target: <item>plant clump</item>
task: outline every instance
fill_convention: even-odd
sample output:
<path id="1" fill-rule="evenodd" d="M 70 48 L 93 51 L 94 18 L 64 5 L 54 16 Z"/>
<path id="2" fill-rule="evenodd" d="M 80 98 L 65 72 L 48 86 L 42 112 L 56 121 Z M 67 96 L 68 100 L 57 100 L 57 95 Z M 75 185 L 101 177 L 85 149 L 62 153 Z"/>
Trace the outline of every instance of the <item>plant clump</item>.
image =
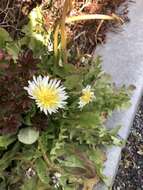
<path id="1" fill-rule="evenodd" d="M 118 110 L 130 106 L 130 93 L 132 88 L 123 86 L 118 89 L 111 80 L 111 77 L 101 69 L 101 57 L 94 58 L 88 54 L 82 54 L 71 51 L 66 43 L 63 35 L 66 31 L 65 24 L 65 15 L 59 18 L 60 22 L 56 24 L 48 30 L 45 28 L 43 12 L 41 7 L 37 6 L 29 15 L 29 23 L 21 29 L 26 34 L 19 39 L 13 40 L 7 31 L 0 27 L 0 159 L 0 187 L 4 190 L 8 189 L 19 190 L 48 190 L 78 190 L 81 188 L 84 190 L 90 189 L 101 180 L 105 181 L 105 177 L 103 174 L 104 162 L 106 158 L 104 147 L 108 145 L 121 145 L 122 141 L 117 137 L 118 129 L 108 130 L 104 123 L 114 110 Z M 104 15 L 104 18 L 112 19 L 113 17 Z"/>

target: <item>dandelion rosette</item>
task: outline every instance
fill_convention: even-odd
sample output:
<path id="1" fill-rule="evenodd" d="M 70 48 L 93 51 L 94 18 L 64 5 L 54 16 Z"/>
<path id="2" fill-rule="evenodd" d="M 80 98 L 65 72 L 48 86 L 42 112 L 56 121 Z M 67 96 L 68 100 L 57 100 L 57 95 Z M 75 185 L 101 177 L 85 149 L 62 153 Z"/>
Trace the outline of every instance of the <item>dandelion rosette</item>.
<path id="1" fill-rule="evenodd" d="M 94 100 L 95 98 L 94 92 L 92 90 L 90 85 L 87 85 L 86 88 L 85 87 L 82 91 L 82 96 L 80 98 L 79 104 L 79 108 L 83 108 L 86 104 L 88 104 Z"/>
<path id="2" fill-rule="evenodd" d="M 42 77 L 41 75 L 36 78 L 37 77 L 33 76 L 33 81 L 28 81 L 28 87 L 24 87 L 24 88 L 28 93 L 30 96 L 30 98 L 35 100 L 36 104 L 40 109 L 42 111 L 47 115 L 48 113 L 50 114 L 55 113 L 57 112 L 59 108 L 64 108 L 67 103 L 66 101 L 68 97 L 66 92 L 65 91 L 65 87 L 61 85 L 60 86 L 61 81 L 56 79 L 50 79 L 49 76 L 46 76 Z"/>

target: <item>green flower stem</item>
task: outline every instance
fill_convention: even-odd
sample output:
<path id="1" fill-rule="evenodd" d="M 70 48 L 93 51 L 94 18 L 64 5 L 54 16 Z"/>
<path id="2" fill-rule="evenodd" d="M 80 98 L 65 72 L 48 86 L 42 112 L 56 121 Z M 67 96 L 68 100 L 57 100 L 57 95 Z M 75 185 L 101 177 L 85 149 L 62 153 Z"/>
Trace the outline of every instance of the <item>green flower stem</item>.
<path id="1" fill-rule="evenodd" d="M 49 168 L 53 171 L 58 171 L 59 173 L 63 173 L 61 168 L 58 167 L 52 163 L 51 162 L 48 157 L 44 149 L 41 141 L 39 139 L 38 141 L 38 145 L 41 151 L 43 158 L 46 163 L 48 167 Z"/>
<path id="2" fill-rule="evenodd" d="M 48 157 L 47 156 L 47 155 L 44 149 L 41 141 L 39 139 L 38 144 L 38 145 L 40 149 L 43 156 L 43 158 L 45 161 L 48 167 L 51 167 L 52 165 Z"/>

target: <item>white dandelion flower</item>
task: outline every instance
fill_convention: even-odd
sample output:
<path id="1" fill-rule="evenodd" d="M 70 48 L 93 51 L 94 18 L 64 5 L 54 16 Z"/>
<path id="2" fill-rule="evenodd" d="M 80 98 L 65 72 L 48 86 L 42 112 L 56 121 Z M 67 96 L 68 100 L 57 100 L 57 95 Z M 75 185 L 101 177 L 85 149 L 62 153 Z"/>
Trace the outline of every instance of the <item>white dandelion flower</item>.
<path id="1" fill-rule="evenodd" d="M 86 88 L 85 87 L 82 91 L 82 96 L 80 98 L 79 104 L 79 108 L 82 108 L 87 104 L 93 101 L 94 98 L 95 100 L 95 96 L 94 93 L 91 89 L 91 86 L 89 85 L 87 85 Z"/>
<path id="2" fill-rule="evenodd" d="M 57 112 L 59 108 L 64 108 L 67 102 L 66 101 L 67 97 L 68 98 L 66 91 L 65 93 L 65 87 L 61 85 L 60 84 L 60 80 L 54 79 L 49 79 L 49 77 L 47 76 L 41 77 L 43 76 L 38 76 L 37 79 L 34 75 L 33 77 L 33 81 L 28 81 L 28 87 L 24 87 L 25 91 L 26 90 L 30 96 L 30 98 L 35 100 L 36 104 L 40 109 L 42 111 L 47 115 L 48 113 L 50 114 L 55 113 Z"/>

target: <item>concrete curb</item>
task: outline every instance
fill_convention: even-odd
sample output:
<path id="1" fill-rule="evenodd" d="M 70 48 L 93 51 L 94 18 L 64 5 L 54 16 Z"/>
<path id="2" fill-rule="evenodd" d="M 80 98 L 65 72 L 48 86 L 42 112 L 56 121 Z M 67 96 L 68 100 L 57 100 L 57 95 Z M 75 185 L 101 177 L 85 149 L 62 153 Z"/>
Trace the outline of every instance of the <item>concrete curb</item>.
<path id="1" fill-rule="evenodd" d="M 143 91 L 143 35 L 142 37 L 143 31 L 143 9 L 142 11 L 143 4 L 143 0 L 136 0 L 135 3 L 131 3 L 129 9 L 130 10 L 129 14 L 130 22 L 122 27 L 122 31 L 117 34 L 109 33 L 107 37 L 107 43 L 104 45 L 97 48 L 95 52 L 95 56 L 97 55 L 101 55 L 103 59 L 103 69 L 112 76 L 114 82 L 119 86 L 123 84 L 127 85 L 132 84 L 136 86 L 136 87 L 131 98 L 132 106 L 127 110 L 122 112 L 114 113 L 112 117 L 107 121 L 107 127 L 112 128 L 120 124 L 123 125 L 119 132 L 119 134 L 122 138 L 126 140 L 129 134 L 138 105 Z M 115 177 L 119 162 L 122 148 L 120 147 L 112 147 L 107 149 L 107 160 L 105 164 L 104 174 L 108 177 L 107 182 L 108 186 L 112 186 L 113 181 Z M 94 190 L 106 190 L 109 189 L 102 184 L 98 184 Z"/>

